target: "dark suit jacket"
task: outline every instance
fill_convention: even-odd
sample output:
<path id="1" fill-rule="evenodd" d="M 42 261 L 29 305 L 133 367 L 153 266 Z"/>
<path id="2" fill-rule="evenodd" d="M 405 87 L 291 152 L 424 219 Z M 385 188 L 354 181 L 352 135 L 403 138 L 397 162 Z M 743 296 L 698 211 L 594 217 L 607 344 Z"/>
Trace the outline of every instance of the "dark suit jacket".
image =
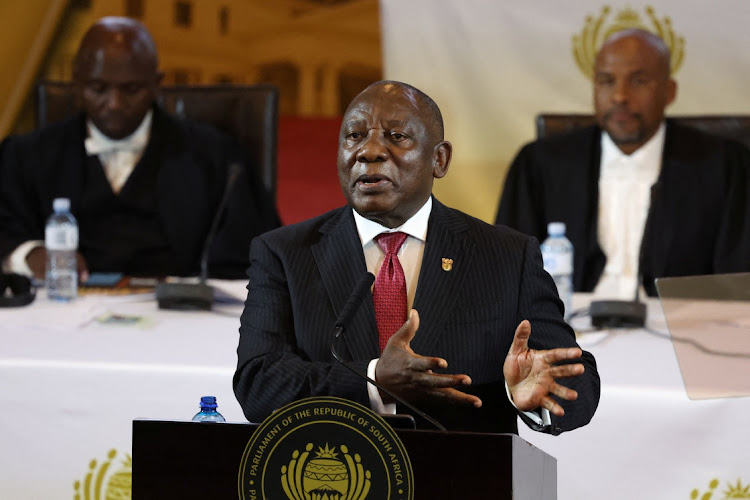
<path id="1" fill-rule="evenodd" d="M 654 279 L 658 277 L 709 274 L 750 270 L 750 186 L 748 179 L 750 152 L 738 143 L 675 124 L 668 120 L 661 171 L 652 191 L 651 203 L 641 247 L 640 270 L 646 292 L 656 295 Z M 588 292 L 594 289 L 605 267 L 606 258 L 597 240 L 598 206 L 598 189 L 601 151 L 600 140 L 601 130 L 597 127 L 588 127 L 570 133 L 538 140 L 526 145 L 516 157 L 508 173 L 500 203 L 496 221 L 542 240 L 546 237 L 547 222 L 561 221 L 567 224 L 567 236 L 574 245 L 574 286 L 576 291 Z"/>
<path id="2" fill-rule="evenodd" d="M 158 211 L 164 232 L 176 258 L 175 266 L 166 273 L 184 275 L 197 274 L 204 241 L 225 188 L 229 163 L 245 160 L 245 155 L 234 141 L 210 126 L 175 119 L 155 106 L 150 140 L 138 167 L 158 169 L 157 182 Z M 85 183 L 85 169 L 87 158 L 83 143 L 86 136 L 85 117 L 80 114 L 72 118 L 26 135 L 9 137 L 0 145 L 0 254 L 3 258 L 24 241 L 44 239 L 45 222 L 52 210 L 52 200 L 57 197 L 70 197 L 73 215 L 79 210 Z M 210 252 L 209 273 L 215 277 L 243 278 L 249 261 L 249 243 L 254 236 L 280 225 L 275 207 L 251 168 L 245 168 L 235 185 Z M 80 226 L 81 240 L 88 228 Z M 82 253 L 86 258 L 86 248 L 80 248 Z"/>
<path id="3" fill-rule="evenodd" d="M 523 318 L 531 321 L 530 347 L 541 349 L 576 345 L 573 331 L 562 321 L 562 307 L 549 274 L 543 271 L 538 242 L 507 228 L 491 226 L 435 201 L 429 221 L 424 254 L 413 306 L 420 313 L 420 327 L 411 346 L 417 354 L 444 357 L 448 362 L 447 373 L 468 373 L 474 383 L 465 391 L 476 394 L 484 401 L 481 409 L 442 405 L 417 405 L 449 429 L 492 432 L 517 432 L 517 413 L 506 397 L 502 368 L 516 328 Z M 262 421 L 275 409 L 300 398 L 324 395 L 343 397 L 369 406 L 365 381 L 336 362 L 330 352 L 334 321 L 367 267 L 350 207 L 344 207 L 307 221 L 267 233 L 252 242 L 249 292 L 241 322 L 237 369 L 234 379 L 235 393 L 249 421 Z M 380 356 L 372 297 L 368 296 L 337 345 L 337 351 L 363 374 L 369 361 Z M 550 432 L 557 434 L 586 424 L 591 418 L 599 400 L 599 380 L 593 355 L 584 353 L 585 374 L 568 383 L 580 393 L 577 402 L 562 402 L 567 415 L 554 419 Z M 453 268 L 449 273 L 441 269 L 441 258 L 453 258 Z M 417 417 L 418 425 L 426 424 Z"/>

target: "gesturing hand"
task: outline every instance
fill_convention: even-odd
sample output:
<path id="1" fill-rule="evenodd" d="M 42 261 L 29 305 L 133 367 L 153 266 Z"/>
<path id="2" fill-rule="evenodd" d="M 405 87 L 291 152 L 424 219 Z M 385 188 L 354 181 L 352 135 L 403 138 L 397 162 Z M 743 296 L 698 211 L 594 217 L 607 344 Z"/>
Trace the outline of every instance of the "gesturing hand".
<path id="1" fill-rule="evenodd" d="M 429 400 L 438 401 L 451 404 L 472 405 L 478 408 L 482 403 L 478 397 L 461 392 L 454 388 L 472 384 L 469 375 L 434 374 L 433 369 L 443 369 L 448 366 L 447 361 L 441 358 L 420 356 L 411 349 L 410 344 L 419 326 L 419 316 L 416 310 L 412 309 L 406 322 L 389 340 L 377 364 L 376 371 L 376 381 L 388 389 L 410 402 Z M 381 396 L 386 404 L 392 402 L 389 397 L 381 392 Z"/>
<path id="2" fill-rule="evenodd" d="M 540 350 L 529 349 L 528 342 L 531 332 L 531 326 L 528 320 L 523 320 L 516 329 L 513 342 L 504 363 L 503 372 L 515 405 L 520 411 L 529 411 L 538 408 L 545 408 L 555 415 L 560 416 L 564 415 L 564 409 L 550 396 L 553 394 L 565 400 L 575 400 L 578 395 L 576 391 L 563 386 L 556 382 L 557 378 L 581 375 L 584 371 L 584 367 L 581 363 L 556 365 L 561 361 L 581 358 L 582 352 L 580 348 L 560 348 L 548 350 Z"/>

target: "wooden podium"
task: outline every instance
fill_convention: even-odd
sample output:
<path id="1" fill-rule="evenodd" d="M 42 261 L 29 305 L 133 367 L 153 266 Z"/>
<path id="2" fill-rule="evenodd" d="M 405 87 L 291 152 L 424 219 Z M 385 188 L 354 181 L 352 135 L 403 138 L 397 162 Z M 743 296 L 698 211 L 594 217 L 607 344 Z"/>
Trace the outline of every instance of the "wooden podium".
<path id="1" fill-rule="evenodd" d="M 415 498 L 428 500 L 513 499 L 553 500 L 557 498 L 556 459 L 514 434 L 494 434 L 413 430 L 397 430 L 410 458 L 414 474 Z M 160 500 L 170 498 L 191 499 L 215 498 L 238 499 L 238 472 L 243 453 L 257 425 L 238 423 L 205 423 L 185 421 L 134 420 L 133 425 L 133 471 L 132 500 Z"/>

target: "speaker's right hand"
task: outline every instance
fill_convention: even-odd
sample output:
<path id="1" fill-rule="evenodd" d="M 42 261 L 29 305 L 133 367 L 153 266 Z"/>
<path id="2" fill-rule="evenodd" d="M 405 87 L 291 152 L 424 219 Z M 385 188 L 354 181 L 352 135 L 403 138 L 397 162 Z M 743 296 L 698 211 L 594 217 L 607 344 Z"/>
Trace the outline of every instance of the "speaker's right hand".
<path id="1" fill-rule="evenodd" d="M 410 344 L 419 327 L 419 316 L 416 310 L 412 309 L 406 322 L 389 340 L 378 361 L 376 368 L 376 381 L 388 389 L 410 402 L 428 401 L 438 401 L 450 404 L 470 405 L 479 408 L 482 403 L 478 397 L 462 392 L 456 388 L 472 384 L 469 375 L 437 374 L 432 371 L 447 368 L 448 364 L 445 359 L 418 355 L 411 349 Z M 380 392 L 384 403 L 394 403 L 389 396 Z"/>

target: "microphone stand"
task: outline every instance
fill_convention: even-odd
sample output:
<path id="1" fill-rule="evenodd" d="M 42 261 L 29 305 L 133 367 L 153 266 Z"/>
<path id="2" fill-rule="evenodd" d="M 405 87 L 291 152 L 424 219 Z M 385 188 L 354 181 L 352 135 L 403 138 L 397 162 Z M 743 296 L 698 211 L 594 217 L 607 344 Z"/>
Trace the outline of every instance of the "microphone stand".
<path id="1" fill-rule="evenodd" d="M 596 328 L 641 328 L 645 325 L 646 313 L 646 304 L 639 301 L 637 297 L 634 301 L 616 300 L 602 300 L 592 301 L 589 308 L 592 326 Z"/>
<path id="2" fill-rule="evenodd" d="M 633 301 L 619 300 L 600 300 L 591 302 L 589 308 L 589 313 L 593 327 L 598 329 L 609 328 L 644 328 L 647 314 L 647 309 L 646 304 L 640 301 L 640 289 L 642 277 L 643 243 L 642 243 L 639 255 L 638 264 L 638 268 L 635 292 Z M 648 219 L 646 225 L 650 227 Z"/>
<path id="3" fill-rule="evenodd" d="M 233 187 L 238 177 L 242 172 L 242 166 L 237 163 L 231 163 L 228 168 L 227 181 L 223 195 L 213 219 L 212 224 L 205 240 L 200 262 L 200 275 L 198 283 L 158 283 L 155 289 L 156 298 L 160 309 L 192 310 L 211 310 L 214 299 L 214 289 L 206 283 L 208 275 L 208 257 L 210 248 L 218 228 L 219 222 L 226 206 Z"/>

